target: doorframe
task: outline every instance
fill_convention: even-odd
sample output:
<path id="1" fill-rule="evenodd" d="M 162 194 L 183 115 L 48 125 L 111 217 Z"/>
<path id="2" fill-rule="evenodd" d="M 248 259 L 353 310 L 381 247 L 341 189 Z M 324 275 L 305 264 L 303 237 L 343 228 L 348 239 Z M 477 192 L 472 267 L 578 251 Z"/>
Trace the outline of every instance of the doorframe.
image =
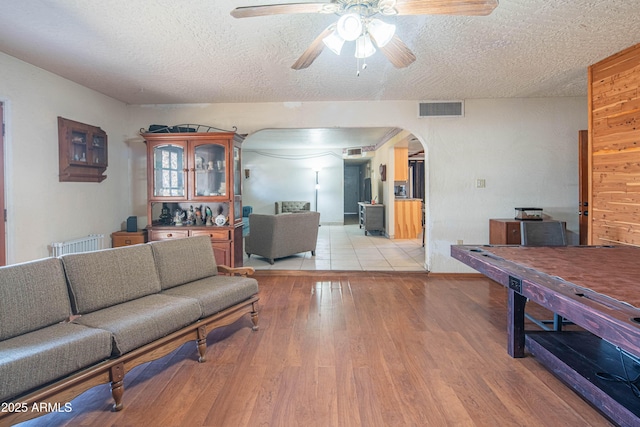
<path id="1" fill-rule="evenodd" d="M 589 209 L 590 211 L 589 202 L 589 141 L 588 130 L 580 130 L 578 133 L 578 142 L 579 188 L 579 200 L 578 204 L 579 226 L 579 245 L 585 245 L 589 244 Z"/>
<path id="2" fill-rule="evenodd" d="M 0 266 L 6 265 L 7 256 L 6 255 L 6 236 L 7 214 L 5 199 L 5 131 L 6 127 L 5 124 L 4 103 L 0 100 L 0 213 L 2 220 L 2 225 L 0 228 Z"/>

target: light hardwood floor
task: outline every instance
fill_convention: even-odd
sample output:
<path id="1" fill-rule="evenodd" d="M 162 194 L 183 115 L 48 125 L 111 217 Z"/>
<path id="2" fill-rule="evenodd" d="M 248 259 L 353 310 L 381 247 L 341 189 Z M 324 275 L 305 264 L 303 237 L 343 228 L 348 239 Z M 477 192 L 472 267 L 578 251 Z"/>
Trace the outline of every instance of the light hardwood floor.
<path id="1" fill-rule="evenodd" d="M 96 387 L 73 400 L 71 413 L 51 414 L 24 424 L 30 426 L 319 426 L 609 426 L 609 422 L 531 357 L 512 359 L 506 353 L 506 289 L 484 278 L 464 276 L 428 276 L 423 273 L 385 273 L 291 272 L 284 274 L 256 272 L 260 287 L 260 331 L 252 332 L 248 318 L 209 334 L 206 363 L 197 363 L 195 345 L 187 344 L 165 358 L 137 367 L 125 377 L 124 411 L 110 412 L 111 399 L 108 385 Z"/>

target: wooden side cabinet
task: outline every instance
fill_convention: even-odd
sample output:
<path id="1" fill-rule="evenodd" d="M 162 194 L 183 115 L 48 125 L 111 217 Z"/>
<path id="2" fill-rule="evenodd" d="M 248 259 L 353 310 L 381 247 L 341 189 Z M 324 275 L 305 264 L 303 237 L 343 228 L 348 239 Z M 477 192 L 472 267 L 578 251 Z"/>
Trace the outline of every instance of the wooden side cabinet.
<path id="1" fill-rule="evenodd" d="M 496 245 L 520 245 L 521 241 L 520 221 L 512 219 L 490 219 L 490 230 L 489 243 Z"/>
<path id="2" fill-rule="evenodd" d="M 147 242 L 147 234 L 146 230 L 142 230 L 144 231 L 130 232 L 122 231 L 111 233 L 112 241 L 112 246 L 113 248 L 132 245 L 138 244 L 142 244 Z"/>
<path id="3" fill-rule="evenodd" d="M 490 239 L 489 243 L 493 245 L 521 245 L 521 226 L 522 220 L 508 219 L 490 219 Z M 563 221 L 563 225 L 566 229 L 566 222 Z"/>
<path id="4" fill-rule="evenodd" d="M 59 182 L 101 182 L 108 176 L 104 175 L 108 165 L 108 143 L 106 133 L 100 128 L 60 117 L 58 117 L 59 143 Z"/>

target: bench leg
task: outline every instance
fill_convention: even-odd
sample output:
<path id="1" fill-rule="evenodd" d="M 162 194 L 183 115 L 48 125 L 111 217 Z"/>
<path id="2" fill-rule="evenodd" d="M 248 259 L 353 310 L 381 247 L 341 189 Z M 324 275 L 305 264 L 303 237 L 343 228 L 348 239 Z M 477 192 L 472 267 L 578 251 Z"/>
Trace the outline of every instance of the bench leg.
<path id="1" fill-rule="evenodd" d="M 251 320 L 253 324 L 252 330 L 256 332 L 259 328 L 258 323 L 259 316 L 258 315 L 257 304 L 253 302 L 252 307 L 253 311 L 251 313 Z"/>
<path id="2" fill-rule="evenodd" d="M 123 408 L 122 397 L 123 399 L 124 387 L 123 383 L 124 375 L 124 363 L 120 363 L 115 365 L 110 369 L 111 387 L 112 396 L 114 400 L 113 411 L 119 411 Z"/>
<path id="3" fill-rule="evenodd" d="M 198 362 L 202 363 L 206 361 L 206 342 L 207 334 L 205 326 L 200 326 L 197 330 L 197 348 L 199 356 Z"/>
<path id="4" fill-rule="evenodd" d="M 508 289 L 508 303 L 507 338 L 507 348 L 509 356 L 516 358 L 520 358 L 525 356 L 525 332 L 524 328 L 525 308 L 527 298 L 518 293 L 512 289 Z"/>

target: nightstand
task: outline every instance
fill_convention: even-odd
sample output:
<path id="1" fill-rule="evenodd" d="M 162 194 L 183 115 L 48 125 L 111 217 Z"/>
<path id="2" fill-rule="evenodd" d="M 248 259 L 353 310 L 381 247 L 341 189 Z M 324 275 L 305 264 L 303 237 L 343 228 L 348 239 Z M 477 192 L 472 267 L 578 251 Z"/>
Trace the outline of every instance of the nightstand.
<path id="1" fill-rule="evenodd" d="M 121 231 L 115 232 L 111 234 L 112 240 L 112 246 L 113 248 L 132 245 L 138 244 L 142 244 L 147 242 L 147 233 L 145 229 L 141 231 L 131 232 Z"/>

